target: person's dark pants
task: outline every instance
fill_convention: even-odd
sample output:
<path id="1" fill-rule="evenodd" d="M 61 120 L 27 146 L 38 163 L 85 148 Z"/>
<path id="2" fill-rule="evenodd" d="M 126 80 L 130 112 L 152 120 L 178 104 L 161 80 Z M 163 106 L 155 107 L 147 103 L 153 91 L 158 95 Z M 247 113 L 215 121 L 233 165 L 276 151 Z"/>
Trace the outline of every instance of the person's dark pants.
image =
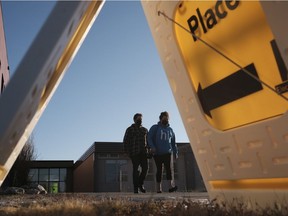
<path id="1" fill-rule="evenodd" d="M 172 180 L 171 163 L 171 155 L 169 152 L 168 154 L 160 155 L 154 155 L 154 159 L 156 166 L 157 169 L 156 174 L 156 179 L 157 183 L 160 183 L 162 180 L 162 164 L 164 164 L 164 168 L 165 166 L 167 180 Z"/>
<path id="2" fill-rule="evenodd" d="M 148 161 L 146 155 L 147 154 L 137 154 L 139 155 L 131 156 L 131 158 L 133 166 L 133 182 L 134 188 L 140 186 L 144 185 L 143 184 L 148 171 Z M 139 175 L 138 167 L 140 166 L 141 168 L 141 172 Z"/>

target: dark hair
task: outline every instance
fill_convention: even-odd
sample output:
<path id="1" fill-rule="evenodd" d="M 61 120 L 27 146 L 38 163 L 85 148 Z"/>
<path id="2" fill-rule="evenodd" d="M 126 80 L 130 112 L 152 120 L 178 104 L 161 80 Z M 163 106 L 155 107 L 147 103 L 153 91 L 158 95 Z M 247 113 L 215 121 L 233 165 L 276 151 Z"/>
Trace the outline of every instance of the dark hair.
<path id="1" fill-rule="evenodd" d="M 135 123 L 135 121 L 139 115 L 140 116 L 142 117 L 142 114 L 140 113 L 136 113 L 133 118 L 133 119 Z"/>
<path id="2" fill-rule="evenodd" d="M 164 111 L 163 113 L 162 111 L 159 117 L 159 121 L 160 120 L 164 117 L 163 116 L 169 117 L 169 115 L 167 111 Z"/>

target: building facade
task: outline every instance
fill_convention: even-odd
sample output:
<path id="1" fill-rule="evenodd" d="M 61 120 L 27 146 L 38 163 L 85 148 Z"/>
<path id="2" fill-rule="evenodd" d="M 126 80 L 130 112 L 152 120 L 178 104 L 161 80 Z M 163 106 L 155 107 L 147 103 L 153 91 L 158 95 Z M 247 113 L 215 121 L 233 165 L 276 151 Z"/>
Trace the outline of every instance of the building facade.
<path id="1" fill-rule="evenodd" d="M 74 175 L 73 177 L 74 185 L 73 192 L 133 192 L 132 163 L 129 157 L 123 152 L 123 143 L 111 142 L 95 142 L 82 156 L 75 164 L 74 169 Z M 195 159 L 189 143 L 178 143 L 179 153 L 179 157 L 174 164 L 175 180 L 179 191 L 205 191 L 205 187 Z M 144 183 L 146 190 L 151 192 L 156 191 L 155 187 L 156 185 L 156 167 L 153 159 L 149 159 L 149 169 L 147 177 Z M 166 180 L 165 169 L 163 175 L 163 191 L 168 191 L 169 184 Z"/>
<path id="2" fill-rule="evenodd" d="M 124 153 L 123 143 L 119 142 L 94 142 L 91 146 L 75 163 L 72 161 L 31 161 L 30 166 L 29 179 L 29 183 L 34 184 L 40 184 L 46 189 L 48 193 L 79 192 L 134 192 L 132 173 L 132 160 Z M 195 191 L 199 192 L 206 191 L 202 178 L 189 143 L 178 143 L 179 155 L 178 159 L 174 163 L 174 171 L 175 181 L 178 187 L 178 191 L 187 192 Z M 149 168 L 147 176 L 144 183 L 145 188 L 149 192 L 156 192 L 156 167 L 153 159 L 149 159 Z M 163 169 L 163 176 L 162 186 L 163 192 L 168 191 L 169 187 L 169 183 L 166 179 L 165 169 Z"/>

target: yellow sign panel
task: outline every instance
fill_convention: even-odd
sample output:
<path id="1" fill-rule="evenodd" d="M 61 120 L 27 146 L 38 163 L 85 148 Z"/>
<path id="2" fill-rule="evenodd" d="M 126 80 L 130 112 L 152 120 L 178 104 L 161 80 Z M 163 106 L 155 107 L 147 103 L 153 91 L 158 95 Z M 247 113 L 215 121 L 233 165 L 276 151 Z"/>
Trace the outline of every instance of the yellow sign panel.
<path id="1" fill-rule="evenodd" d="M 260 82 L 254 79 L 246 73 L 248 71 L 260 80 L 267 84 L 277 91 L 286 96 L 287 84 L 287 70 L 279 51 L 272 32 L 267 22 L 260 3 L 256 1 L 185 1 L 180 4 L 175 14 L 175 21 L 193 33 L 191 35 L 177 25 L 174 26 L 177 41 L 185 62 L 192 83 L 196 91 L 203 110 L 207 119 L 211 125 L 218 129 L 225 130 L 233 128 L 279 115 L 283 114 L 287 110 L 288 102 Z M 216 52 L 200 40 L 202 40 L 206 42 L 241 66 L 245 71 L 241 69 L 236 65 Z"/>

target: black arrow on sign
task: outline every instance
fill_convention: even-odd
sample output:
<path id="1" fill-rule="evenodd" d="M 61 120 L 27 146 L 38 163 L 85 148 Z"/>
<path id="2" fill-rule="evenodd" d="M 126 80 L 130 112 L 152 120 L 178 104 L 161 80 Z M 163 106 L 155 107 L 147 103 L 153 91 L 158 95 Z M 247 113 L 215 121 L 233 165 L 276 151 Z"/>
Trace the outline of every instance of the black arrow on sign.
<path id="1" fill-rule="evenodd" d="M 254 93 L 263 89 L 263 88 L 260 82 L 254 79 L 242 70 L 238 70 L 238 71 L 211 85 L 204 89 L 203 90 L 200 83 L 199 83 L 197 92 L 199 100 L 206 115 L 210 116 L 212 118 L 210 111 L 214 109 L 234 101 Z M 255 76 L 258 77 L 256 69 L 253 63 L 245 67 L 245 69 Z"/>

